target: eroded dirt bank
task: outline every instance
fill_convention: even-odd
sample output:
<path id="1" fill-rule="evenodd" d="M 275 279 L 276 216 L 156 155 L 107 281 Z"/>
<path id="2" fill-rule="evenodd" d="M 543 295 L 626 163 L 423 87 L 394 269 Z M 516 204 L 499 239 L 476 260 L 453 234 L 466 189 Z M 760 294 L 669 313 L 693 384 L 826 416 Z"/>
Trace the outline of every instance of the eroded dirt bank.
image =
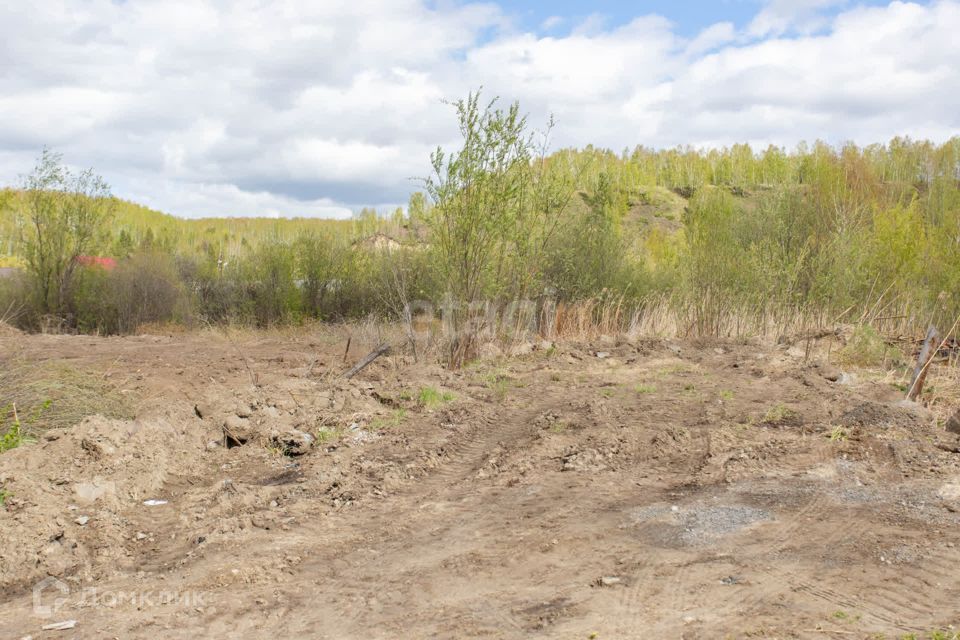
<path id="1" fill-rule="evenodd" d="M 344 343 L 329 336 L 192 336 L 117 338 L 0 336 L 7 358 L 62 360 L 98 373 L 138 398 L 138 419 L 122 421 L 93 417 L 0 456 L 0 482 L 10 495 L 0 509 L 0 637 L 266 637 L 375 638 L 417 637 L 555 638 L 724 637 L 891 637 L 960 624 L 960 454 L 949 452 L 960 444 L 926 409 L 898 402 L 903 393 L 864 371 L 831 383 L 836 371 L 789 349 L 720 342 L 603 341 L 592 344 L 541 346 L 510 360 L 488 360 L 455 373 L 400 357 L 382 358 L 352 381 L 339 381 Z M 76 620 L 69 631 L 44 631 L 44 624 Z M 48 577 L 47 588 L 34 602 L 33 586 Z"/>

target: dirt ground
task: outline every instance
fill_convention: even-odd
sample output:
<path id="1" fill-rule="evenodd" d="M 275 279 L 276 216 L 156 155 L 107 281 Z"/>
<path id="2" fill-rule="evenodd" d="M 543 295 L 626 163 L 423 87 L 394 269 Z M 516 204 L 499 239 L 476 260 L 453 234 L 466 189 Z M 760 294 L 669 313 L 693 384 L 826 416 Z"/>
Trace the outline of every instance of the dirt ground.
<path id="1" fill-rule="evenodd" d="M 937 413 L 901 402 L 902 395 L 881 372 L 841 372 L 798 349 L 746 343 L 601 340 L 588 344 L 533 344 L 511 359 L 490 357 L 455 373 L 399 355 L 381 358 L 351 381 L 342 381 L 344 336 L 336 332 L 225 335 L 210 331 L 185 335 L 104 338 L 0 335 L 0 359 L 55 360 L 95 372 L 138 403 L 135 421 L 93 417 L 0 456 L 0 483 L 9 494 L 0 510 L 0 638 L 599 638 L 897 638 L 960 626 L 960 463 L 959 437 L 945 431 Z M 357 360 L 371 345 L 354 342 L 348 361 Z M 70 621 L 70 630 L 43 630 L 44 625 Z"/>

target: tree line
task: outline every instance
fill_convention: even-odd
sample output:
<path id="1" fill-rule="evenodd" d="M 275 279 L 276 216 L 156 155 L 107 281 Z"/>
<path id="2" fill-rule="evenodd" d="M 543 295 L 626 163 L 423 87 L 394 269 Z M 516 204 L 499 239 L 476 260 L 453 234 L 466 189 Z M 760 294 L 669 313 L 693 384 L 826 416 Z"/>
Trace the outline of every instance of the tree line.
<path id="1" fill-rule="evenodd" d="M 405 319 L 414 300 L 446 305 L 457 336 L 449 346 L 451 359 L 464 360 L 477 349 L 470 327 L 478 306 L 549 297 L 555 304 L 601 299 L 640 309 L 655 303 L 674 308 L 685 333 L 720 334 L 730 317 L 769 318 L 811 314 L 822 319 L 911 316 L 919 325 L 934 316 L 955 317 L 960 308 L 955 286 L 960 276 L 960 137 L 941 144 L 898 138 L 885 145 L 834 147 L 820 142 L 789 151 L 776 147 L 756 151 L 745 144 L 713 150 L 636 148 L 618 153 L 594 148 L 549 150 L 552 121 L 541 130 L 532 128 L 516 103 L 505 106 L 475 94 L 452 104 L 463 136 L 459 149 L 431 154 L 431 171 L 405 208 L 384 216 L 368 209 L 349 221 L 178 220 L 111 197 L 106 183 L 92 171 L 72 173 L 57 154 L 46 150 L 19 189 L 0 192 L 0 249 L 20 275 L 0 279 L 0 314 L 28 330 L 53 326 L 85 332 L 123 333 L 149 322 L 280 324 L 377 316 Z M 85 264 L 82 256 L 108 256 L 117 260 L 115 269 Z"/>

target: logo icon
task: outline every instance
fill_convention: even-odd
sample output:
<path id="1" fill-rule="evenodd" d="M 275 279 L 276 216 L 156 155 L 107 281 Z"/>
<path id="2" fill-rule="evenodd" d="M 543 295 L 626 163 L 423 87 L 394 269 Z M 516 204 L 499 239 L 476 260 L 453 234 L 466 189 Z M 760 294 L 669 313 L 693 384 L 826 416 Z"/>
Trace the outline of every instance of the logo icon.
<path id="1" fill-rule="evenodd" d="M 69 585 L 51 575 L 34 585 L 32 593 L 33 601 L 33 611 L 35 615 L 42 617 L 50 617 L 56 614 L 63 606 L 68 601 L 66 597 L 70 591 Z M 53 596 L 52 604 L 50 602 L 50 596 L 44 597 L 45 592 L 50 592 Z M 48 603 L 44 604 L 45 598 Z"/>

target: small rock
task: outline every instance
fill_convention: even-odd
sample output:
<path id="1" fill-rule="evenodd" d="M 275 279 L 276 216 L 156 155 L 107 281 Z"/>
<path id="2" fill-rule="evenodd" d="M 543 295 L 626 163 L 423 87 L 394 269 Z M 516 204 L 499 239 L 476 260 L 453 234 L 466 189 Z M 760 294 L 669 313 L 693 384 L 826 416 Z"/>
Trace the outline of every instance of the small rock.
<path id="1" fill-rule="evenodd" d="M 608 587 L 613 586 L 622 582 L 622 578 L 615 576 L 602 576 L 598 582 L 600 586 Z"/>
<path id="2" fill-rule="evenodd" d="M 941 498 L 945 500 L 955 501 L 960 500 L 960 483 L 956 482 L 950 482 L 942 485 L 938 490 L 937 495 Z"/>
<path id="3" fill-rule="evenodd" d="M 835 382 L 839 381 L 843 373 L 839 368 L 827 366 L 822 370 L 822 374 L 825 379 L 831 382 Z"/>
<path id="4" fill-rule="evenodd" d="M 231 442 L 236 445 L 241 445 L 246 443 L 255 437 L 255 428 L 248 419 L 239 417 L 240 416 L 232 415 L 226 418 L 223 423 L 223 429 L 229 443 Z"/>
<path id="5" fill-rule="evenodd" d="M 263 415 L 269 418 L 279 418 L 281 415 L 281 411 L 274 406 L 266 406 L 262 411 Z"/>
<path id="6" fill-rule="evenodd" d="M 945 426 L 947 431 L 953 433 L 960 434 L 960 409 L 948 419 Z"/>
<path id="7" fill-rule="evenodd" d="M 314 442 L 314 437 L 307 433 L 293 429 L 277 433 L 272 436 L 271 440 L 275 446 L 279 448 L 285 455 L 292 456 L 302 455 L 308 452 L 311 448 Z"/>
<path id="8" fill-rule="evenodd" d="M 75 519 L 75 521 L 78 525 L 83 526 L 87 524 L 89 520 L 89 516 L 81 516 Z"/>
<path id="9" fill-rule="evenodd" d="M 78 500 L 85 503 L 91 503 L 96 501 L 106 495 L 111 495 L 115 493 L 115 484 L 111 481 L 106 481 L 96 480 L 93 482 L 76 484 L 74 490 Z"/>
<path id="10" fill-rule="evenodd" d="M 854 374 L 843 372 L 836 381 L 838 384 L 845 385 L 855 385 L 857 378 Z"/>
<path id="11" fill-rule="evenodd" d="M 148 535 L 142 532 L 138 532 L 135 537 L 136 540 L 143 540 L 148 538 Z"/>
<path id="12" fill-rule="evenodd" d="M 202 403 L 196 403 L 194 409 L 194 413 L 198 418 L 203 419 L 210 415 L 210 410 L 208 406 Z"/>
<path id="13" fill-rule="evenodd" d="M 42 626 L 42 630 L 48 630 L 52 631 L 67 630 L 74 628 L 76 625 L 76 620 L 69 620 L 60 622 L 47 624 Z"/>

